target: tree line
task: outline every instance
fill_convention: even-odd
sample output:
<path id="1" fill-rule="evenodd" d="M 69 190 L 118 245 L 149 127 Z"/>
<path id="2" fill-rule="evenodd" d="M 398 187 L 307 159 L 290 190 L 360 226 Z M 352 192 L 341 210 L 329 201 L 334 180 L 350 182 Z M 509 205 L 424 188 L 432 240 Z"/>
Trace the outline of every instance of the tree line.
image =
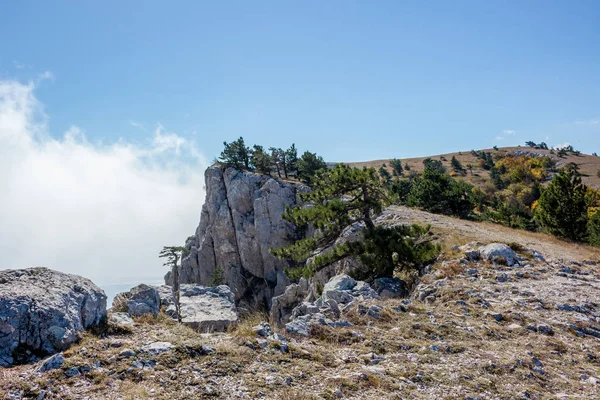
<path id="1" fill-rule="evenodd" d="M 223 167 L 232 167 L 241 170 L 255 171 L 259 173 L 271 176 L 275 174 L 280 178 L 284 179 L 296 178 L 310 185 L 314 176 L 318 171 L 327 167 L 327 165 L 322 157 L 307 150 L 300 157 L 294 143 L 287 149 L 272 147 L 266 149 L 261 145 L 246 146 L 243 137 L 240 138 L 230 143 L 223 142 L 224 148 L 217 160 Z"/>

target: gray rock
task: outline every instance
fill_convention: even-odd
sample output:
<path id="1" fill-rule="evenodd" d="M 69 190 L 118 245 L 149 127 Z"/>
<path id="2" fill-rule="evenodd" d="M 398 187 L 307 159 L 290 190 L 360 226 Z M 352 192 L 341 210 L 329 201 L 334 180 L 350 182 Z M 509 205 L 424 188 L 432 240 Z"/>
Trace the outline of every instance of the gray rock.
<path id="1" fill-rule="evenodd" d="M 488 261 L 495 262 L 506 262 L 506 265 L 511 266 L 515 265 L 519 260 L 519 258 L 516 254 L 508 245 L 499 243 L 491 243 L 478 249 L 481 258 Z"/>
<path id="2" fill-rule="evenodd" d="M 168 342 L 154 342 L 143 345 L 140 351 L 148 353 L 152 355 L 157 355 L 166 352 L 170 351 L 175 347 L 172 343 Z"/>
<path id="3" fill-rule="evenodd" d="M 291 244 L 296 233 L 293 226 L 282 218 L 282 211 L 299 203 L 298 193 L 309 190 L 305 185 L 288 183 L 272 177 L 229 168 L 222 170 L 220 166 L 208 167 L 205 173 L 206 197 L 202 210 L 199 225 L 195 233 L 185 244 L 191 253 L 183 261 L 180 270 L 180 282 L 211 285 L 215 270 L 221 267 L 223 278 L 223 283 L 229 286 L 234 294 L 236 302 L 245 300 L 252 304 L 256 302 L 270 304 L 272 298 L 281 294 L 287 283 L 281 273 L 288 266 L 286 262 L 278 259 L 270 253 L 269 249 Z M 168 274 L 165 278 L 167 285 L 172 278 Z"/>
<path id="4" fill-rule="evenodd" d="M 67 377 L 71 377 L 76 376 L 80 374 L 80 372 L 79 368 L 75 367 L 71 367 L 73 368 L 69 368 L 66 372 L 65 370 L 65 374 Z"/>
<path id="5" fill-rule="evenodd" d="M 160 298 L 157 290 L 155 287 L 144 284 L 140 284 L 129 291 L 129 295 L 127 297 L 127 311 L 132 316 L 140 316 L 146 314 L 150 314 L 157 315 L 160 310 Z"/>
<path id="6" fill-rule="evenodd" d="M 8 367 L 16 363 L 32 361 L 28 353 L 50 355 L 66 349 L 79 338 L 79 332 L 98 325 L 106 319 L 106 296 L 103 291 L 87 279 L 77 276 L 39 267 L 20 270 L 8 270 L 0 271 L 0 366 Z"/>
<path id="7" fill-rule="evenodd" d="M 61 368 L 65 361 L 64 357 L 62 353 L 58 353 L 45 360 L 44 362 L 39 369 L 39 372 L 45 372 L 47 371 Z"/>
<path id="8" fill-rule="evenodd" d="M 262 322 L 258 325 L 253 327 L 252 329 L 255 334 L 262 337 L 267 337 L 271 335 L 272 335 L 272 330 L 270 324 L 269 324 L 265 322 Z"/>
<path id="9" fill-rule="evenodd" d="M 408 287 L 405 281 L 401 280 L 397 278 L 379 278 L 374 280 L 372 287 L 378 294 L 382 299 L 405 297 L 409 295 Z"/>
<path id="10" fill-rule="evenodd" d="M 136 352 L 131 349 L 130 349 L 126 348 L 128 349 L 123 349 L 119 354 L 120 356 L 128 358 L 137 356 L 136 355 Z"/>
<path id="11" fill-rule="evenodd" d="M 207 332 L 224 331 L 233 323 L 238 322 L 238 315 L 234 300 L 234 296 L 229 287 L 223 285 L 212 288 L 198 285 L 184 284 L 180 288 L 180 308 L 182 323 L 202 332 Z M 166 314 L 176 319 L 176 312 L 175 305 L 171 302 L 166 310 Z"/>
<path id="12" fill-rule="evenodd" d="M 273 298 L 270 314 L 271 321 L 278 326 L 283 326 L 288 322 L 294 309 L 303 302 L 303 301 L 309 294 L 309 288 L 308 281 L 302 277 L 298 284 L 291 284 L 285 289 L 284 293 Z"/>
<path id="13" fill-rule="evenodd" d="M 133 326 L 134 322 L 130 315 L 124 312 L 117 312 L 109 315 L 108 320 L 113 323 L 117 325 L 126 326 Z"/>

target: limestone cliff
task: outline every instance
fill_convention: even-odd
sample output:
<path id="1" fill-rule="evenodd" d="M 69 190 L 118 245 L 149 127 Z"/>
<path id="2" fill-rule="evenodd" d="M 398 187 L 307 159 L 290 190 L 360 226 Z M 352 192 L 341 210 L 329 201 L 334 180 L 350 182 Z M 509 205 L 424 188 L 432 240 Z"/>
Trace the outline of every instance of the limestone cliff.
<path id="1" fill-rule="evenodd" d="M 180 283 L 199 283 L 203 285 L 213 285 L 217 269 L 222 270 L 222 282 L 231 288 L 237 301 L 259 302 L 268 306 L 272 297 L 281 294 L 289 282 L 283 273 L 286 264 L 270 254 L 269 249 L 289 244 L 294 239 L 295 231 L 294 226 L 282 219 L 281 215 L 287 206 L 294 206 L 299 201 L 298 194 L 309 189 L 301 184 L 290 183 L 264 175 L 228 168 L 224 170 L 217 166 L 207 168 L 205 173 L 206 197 L 201 213 L 200 222 L 195 234 L 187 239 L 186 246 L 191 252 L 182 262 L 180 269 Z M 164 280 L 169 284 L 171 277 L 168 273 Z"/>

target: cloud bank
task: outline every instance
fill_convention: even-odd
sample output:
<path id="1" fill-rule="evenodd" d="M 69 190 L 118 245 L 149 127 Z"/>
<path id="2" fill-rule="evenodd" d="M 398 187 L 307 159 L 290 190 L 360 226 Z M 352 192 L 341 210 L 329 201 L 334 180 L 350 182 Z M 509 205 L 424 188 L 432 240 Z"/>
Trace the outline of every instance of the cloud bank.
<path id="1" fill-rule="evenodd" d="M 162 276 L 166 271 L 157 256 L 163 245 L 181 245 L 197 225 L 204 196 L 203 174 L 208 162 L 187 139 L 166 131 L 160 124 L 150 133 L 146 145 L 135 145 L 123 140 L 107 145 L 88 142 L 81 127 L 72 126 L 59 140 L 50 135 L 42 104 L 35 97 L 36 83 L 25 84 L 14 81 L 0 81 L 0 203 L 0 269 L 43 266 L 88 277 L 99 283 L 138 280 Z"/>

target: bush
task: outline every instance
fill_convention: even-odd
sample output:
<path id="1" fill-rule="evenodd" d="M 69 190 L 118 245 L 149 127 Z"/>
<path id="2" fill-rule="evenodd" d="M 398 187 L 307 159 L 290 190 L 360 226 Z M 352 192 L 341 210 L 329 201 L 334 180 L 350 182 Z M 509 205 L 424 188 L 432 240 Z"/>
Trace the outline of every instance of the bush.
<path id="1" fill-rule="evenodd" d="M 429 212 L 452 215 L 463 217 L 469 217 L 473 209 L 473 205 L 470 200 L 470 196 L 473 186 L 465 182 L 458 181 L 443 172 L 436 160 L 424 160 L 425 170 L 423 175 L 415 178 L 410 191 L 407 197 L 407 204 L 411 206 L 419 207 Z"/>

